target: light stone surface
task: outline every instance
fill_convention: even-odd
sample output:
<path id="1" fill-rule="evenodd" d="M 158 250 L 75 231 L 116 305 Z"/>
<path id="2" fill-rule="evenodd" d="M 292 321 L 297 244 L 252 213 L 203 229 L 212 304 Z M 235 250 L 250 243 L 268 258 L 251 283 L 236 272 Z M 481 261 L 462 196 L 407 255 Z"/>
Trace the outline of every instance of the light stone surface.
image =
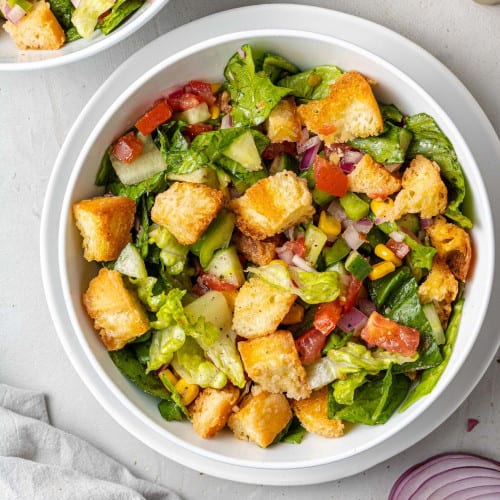
<path id="1" fill-rule="evenodd" d="M 264 499 L 285 498 L 295 500 L 306 498 L 365 499 L 385 499 L 392 484 L 402 471 L 424 458 L 440 452 L 462 450 L 485 454 L 499 459 L 500 441 L 500 362 L 498 354 L 476 389 L 450 418 L 426 438 L 402 454 L 358 475 L 334 482 L 304 487 L 273 487 L 249 485 L 212 478 L 176 464 L 152 451 L 121 428 L 101 407 L 87 389 L 72 367 L 58 340 L 44 299 L 39 266 L 39 226 L 44 194 L 54 161 L 69 129 L 83 107 L 109 74 L 132 53 L 159 35 L 192 20 L 215 12 L 260 2 L 228 0 L 171 0 L 157 18 L 119 45 L 91 59 L 64 67 L 35 72 L 0 74 L 0 113 L 2 129 L 0 136 L 0 204 L 3 215 L 0 222 L 0 263 L 0 382 L 45 392 L 48 396 L 50 416 L 55 425 L 81 436 L 126 465 L 137 475 L 173 487 L 187 499 Z M 295 2 L 332 8 L 372 20 L 405 36 L 433 54 L 457 75 L 483 108 L 498 134 L 500 130 L 500 107 L 498 99 L 500 80 L 500 6 L 482 6 L 470 0 L 333 0 Z M 477 418 L 481 423 L 471 432 L 466 432 L 467 418 Z"/>

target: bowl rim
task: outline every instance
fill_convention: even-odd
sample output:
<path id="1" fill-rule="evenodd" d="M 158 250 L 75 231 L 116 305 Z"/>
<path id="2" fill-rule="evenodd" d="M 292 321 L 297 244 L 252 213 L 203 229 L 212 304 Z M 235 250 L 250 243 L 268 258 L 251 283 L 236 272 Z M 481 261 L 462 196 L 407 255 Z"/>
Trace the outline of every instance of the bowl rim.
<path id="1" fill-rule="evenodd" d="M 105 125 L 126 99 L 157 73 L 180 60 L 201 50 L 207 49 L 228 41 L 244 40 L 246 37 L 254 39 L 269 36 L 284 36 L 313 38 L 317 40 L 342 46 L 366 56 L 399 77 L 414 91 L 418 93 L 440 112 L 441 122 L 446 122 L 446 130 L 450 130 L 461 139 L 462 156 L 467 158 L 470 169 L 482 192 L 479 198 L 485 208 L 480 219 L 492 237 L 492 220 L 489 200 L 478 167 L 466 142 L 448 115 L 434 99 L 418 84 L 404 72 L 381 57 L 355 44 L 330 35 L 313 33 L 307 30 L 289 29 L 265 29 L 242 30 L 227 34 L 217 36 L 190 46 L 154 65 L 115 99 L 97 123 L 81 150 L 66 187 L 59 225 L 59 236 L 58 241 L 60 274 L 66 305 L 71 304 L 71 294 L 63 276 L 66 272 L 65 245 L 68 223 L 70 198 L 85 158 Z M 188 450 L 219 461 L 245 467 L 256 467 L 256 461 L 246 459 L 236 460 L 198 447 L 186 442 L 152 421 L 120 391 L 107 375 L 90 349 L 79 328 L 74 309 L 71 305 L 68 310 L 72 325 L 85 352 L 93 367 L 107 386 L 119 398 L 121 403 L 130 410 L 146 424 Z M 446 388 L 449 382 L 438 384 L 427 398 L 418 402 L 414 407 L 418 409 L 407 413 L 398 426 L 385 433 L 381 433 L 366 445 L 336 456 L 307 461 L 258 463 L 259 466 L 271 469 L 286 469 L 311 467 L 341 460 L 362 452 L 389 438 L 407 425 L 421 414 Z M 448 367 L 446 371 L 454 377 L 472 348 L 473 342 L 469 341 L 454 364 Z M 494 240 L 491 236 L 487 252 L 482 249 L 482 255 L 493 265 Z M 482 303 L 476 334 L 472 338 L 476 338 L 485 316 L 488 304 L 487 300 Z M 488 299 L 492 290 L 493 272 L 486 279 L 485 288 Z"/>

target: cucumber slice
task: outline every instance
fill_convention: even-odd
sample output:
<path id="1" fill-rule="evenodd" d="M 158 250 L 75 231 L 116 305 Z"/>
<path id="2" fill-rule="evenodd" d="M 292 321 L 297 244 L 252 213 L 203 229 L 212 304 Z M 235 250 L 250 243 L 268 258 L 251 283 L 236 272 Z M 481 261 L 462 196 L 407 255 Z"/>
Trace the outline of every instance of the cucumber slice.
<path id="1" fill-rule="evenodd" d="M 202 122 L 208 120 L 211 116 L 207 103 L 203 102 L 198 105 L 192 108 L 186 110 L 180 113 L 177 118 L 190 124 L 194 124 Z"/>
<path id="2" fill-rule="evenodd" d="M 227 157 L 239 163 L 249 171 L 258 171 L 263 169 L 260 155 L 251 132 L 248 130 L 236 138 L 222 153 Z"/>
<path id="3" fill-rule="evenodd" d="M 349 218 L 354 221 L 357 221 L 367 216 L 370 210 L 370 206 L 367 202 L 362 199 L 357 195 L 351 192 L 349 192 L 339 200 L 340 204 L 346 213 Z"/>
<path id="4" fill-rule="evenodd" d="M 125 163 L 119 160 L 112 154 L 109 155 L 113 167 L 120 181 L 126 185 L 132 185 L 141 182 L 166 169 L 166 165 L 160 152 L 154 143 L 151 135 L 145 136 L 138 134 L 137 136 L 144 144 L 141 154 L 131 163 Z"/>
<path id="5" fill-rule="evenodd" d="M 209 291 L 186 306 L 185 305 L 184 311 L 187 317 L 190 321 L 195 322 L 201 315 L 209 322 L 224 332 L 231 330 L 232 318 L 231 310 L 222 292 L 214 291 Z"/>
<path id="6" fill-rule="evenodd" d="M 305 235 L 305 239 L 304 243 L 306 256 L 306 260 L 313 266 L 315 266 L 320 255 L 327 241 L 327 235 L 321 230 L 317 227 L 312 224 L 310 224 L 307 229 Z"/>
<path id="7" fill-rule="evenodd" d="M 362 281 L 367 277 L 372 270 L 372 266 L 368 262 L 360 253 L 353 249 L 350 253 L 345 262 L 345 267 L 357 280 Z"/>
<path id="8" fill-rule="evenodd" d="M 139 251 L 132 243 L 128 243 L 121 252 L 114 265 L 114 270 L 118 271 L 122 274 L 132 278 L 138 278 L 143 279 L 147 277 L 147 273 L 144 261 Z"/>
<path id="9" fill-rule="evenodd" d="M 206 268 L 205 271 L 216 276 L 220 279 L 237 286 L 242 286 L 245 280 L 242 266 L 236 251 L 235 245 L 230 247 L 217 251 Z"/>
<path id="10" fill-rule="evenodd" d="M 215 189 L 219 188 L 218 176 L 215 170 L 211 168 L 207 167 L 202 167 L 190 173 L 184 174 L 177 174 L 171 173 L 167 174 L 167 179 L 177 181 L 186 181 L 188 182 L 204 184 Z"/>
<path id="11" fill-rule="evenodd" d="M 438 345 L 445 344 L 446 340 L 443 327 L 439 318 L 437 312 L 433 303 L 422 304 L 423 311 L 432 329 L 433 334 Z"/>

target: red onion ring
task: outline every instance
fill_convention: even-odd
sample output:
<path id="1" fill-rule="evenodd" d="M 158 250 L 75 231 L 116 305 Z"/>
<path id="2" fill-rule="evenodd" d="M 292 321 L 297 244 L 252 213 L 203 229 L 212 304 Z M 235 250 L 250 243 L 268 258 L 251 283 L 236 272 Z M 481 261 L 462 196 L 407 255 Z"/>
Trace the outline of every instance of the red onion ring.
<path id="1" fill-rule="evenodd" d="M 354 330 L 355 332 L 360 330 L 366 323 L 368 319 L 365 314 L 355 307 L 353 307 L 350 311 L 343 315 L 341 317 L 337 323 L 337 325 L 343 332 L 348 333 Z"/>

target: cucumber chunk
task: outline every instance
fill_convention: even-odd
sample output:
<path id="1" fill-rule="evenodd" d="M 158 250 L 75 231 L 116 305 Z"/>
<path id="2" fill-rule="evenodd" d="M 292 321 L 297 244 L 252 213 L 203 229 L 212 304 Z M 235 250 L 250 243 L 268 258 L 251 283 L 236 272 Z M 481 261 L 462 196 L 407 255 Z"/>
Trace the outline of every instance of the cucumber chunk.
<path id="1" fill-rule="evenodd" d="M 130 277 L 143 279 L 147 277 L 147 273 L 144 261 L 139 251 L 132 243 L 128 243 L 121 252 L 114 265 L 114 270 L 118 271 L 122 274 Z"/>
<path id="2" fill-rule="evenodd" d="M 372 266 L 368 262 L 360 253 L 353 249 L 350 253 L 345 262 L 345 267 L 357 280 L 362 281 L 367 277 L 372 270 Z"/>
<path id="3" fill-rule="evenodd" d="M 248 130 L 236 138 L 222 153 L 227 157 L 239 163 L 249 171 L 258 171 L 263 169 L 260 155 L 254 140 L 252 133 Z"/>
<path id="4" fill-rule="evenodd" d="M 181 112 L 177 117 L 179 120 L 187 122 L 189 124 L 194 124 L 202 122 L 208 120 L 211 116 L 207 103 L 203 102 L 198 105 L 194 107 Z"/>
<path id="5" fill-rule="evenodd" d="M 230 247 L 217 251 L 206 268 L 205 271 L 216 276 L 220 279 L 237 286 L 242 286 L 245 280 L 242 266 L 237 253 L 235 246 L 230 246 Z"/>

